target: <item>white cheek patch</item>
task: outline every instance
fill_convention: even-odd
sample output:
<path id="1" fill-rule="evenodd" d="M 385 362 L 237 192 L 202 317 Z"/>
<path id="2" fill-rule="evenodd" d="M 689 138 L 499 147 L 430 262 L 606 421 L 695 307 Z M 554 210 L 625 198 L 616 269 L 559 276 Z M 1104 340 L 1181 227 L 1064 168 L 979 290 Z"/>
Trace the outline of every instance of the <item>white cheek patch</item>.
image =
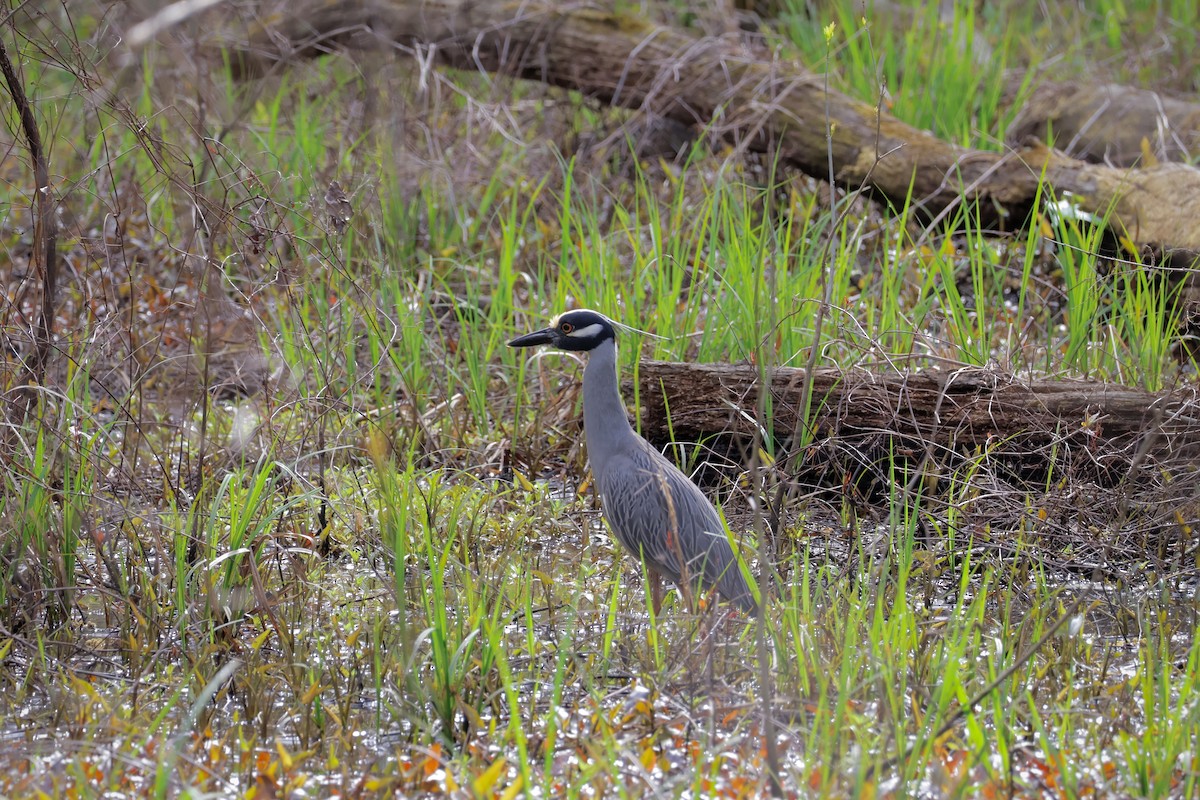
<path id="1" fill-rule="evenodd" d="M 602 332 L 603 328 L 598 322 L 593 324 L 573 330 L 566 335 L 575 338 L 591 338 L 596 337 Z"/>

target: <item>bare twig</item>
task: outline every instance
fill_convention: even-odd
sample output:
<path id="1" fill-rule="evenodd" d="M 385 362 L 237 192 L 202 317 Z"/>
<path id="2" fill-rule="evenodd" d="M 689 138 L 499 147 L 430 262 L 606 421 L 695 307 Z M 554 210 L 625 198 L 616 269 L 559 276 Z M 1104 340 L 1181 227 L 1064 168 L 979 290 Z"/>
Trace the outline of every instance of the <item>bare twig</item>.
<path id="1" fill-rule="evenodd" d="M 51 348 L 57 276 L 57 224 L 55 214 L 55 202 L 51 191 L 48 162 L 32 107 L 4 43 L 0 39 L 0 69 L 21 120 L 21 125 L 34 168 L 35 187 L 34 248 L 32 260 L 41 277 L 42 295 L 35 336 L 36 342 L 33 360 L 29 364 L 23 382 L 30 386 L 43 382 Z"/>

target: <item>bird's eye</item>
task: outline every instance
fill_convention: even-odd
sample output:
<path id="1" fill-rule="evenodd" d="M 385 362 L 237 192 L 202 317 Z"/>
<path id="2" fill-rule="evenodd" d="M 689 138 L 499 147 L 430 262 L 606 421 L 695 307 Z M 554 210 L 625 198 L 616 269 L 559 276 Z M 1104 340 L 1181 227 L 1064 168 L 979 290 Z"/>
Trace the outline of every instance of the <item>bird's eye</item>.
<path id="1" fill-rule="evenodd" d="M 574 326 L 570 323 L 565 321 L 560 323 L 560 330 L 566 334 L 570 334 L 574 330 Z"/>

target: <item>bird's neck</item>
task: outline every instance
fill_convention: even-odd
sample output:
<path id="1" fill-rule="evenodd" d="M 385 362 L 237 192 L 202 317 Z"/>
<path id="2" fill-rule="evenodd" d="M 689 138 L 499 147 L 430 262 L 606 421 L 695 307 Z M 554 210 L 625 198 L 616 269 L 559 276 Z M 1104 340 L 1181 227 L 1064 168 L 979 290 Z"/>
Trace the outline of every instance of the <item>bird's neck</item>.
<path id="1" fill-rule="evenodd" d="M 589 353 L 583 381 L 585 431 L 589 456 L 594 471 L 609 457 L 619 451 L 634 434 L 619 392 L 619 383 L 617 373 L 617 348 L 614 340 L 607 340 Z"/>

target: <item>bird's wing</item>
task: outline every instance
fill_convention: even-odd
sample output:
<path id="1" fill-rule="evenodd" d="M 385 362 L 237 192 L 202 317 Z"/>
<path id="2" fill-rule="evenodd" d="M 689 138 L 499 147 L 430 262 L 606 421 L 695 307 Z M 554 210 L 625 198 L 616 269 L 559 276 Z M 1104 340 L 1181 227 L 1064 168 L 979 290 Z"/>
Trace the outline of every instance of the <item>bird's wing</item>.
<path id="1" fill-rule="evenodd" d="M 602 475 L 596 475 L 606 519 L 613 533 L 624 547 L 671 580 L 678 581 L 681 575 L 680 561 L 673 537 L 678 529 L 678 504 L 668 501 L 669 471 L 656 460 L 639 451 L 631 451 L 613 457 Z"/>
<path id="2" fill-rule="evenodd" d="M 622 545 L 643 559 L 651 567 L 677 583 L 682 579 L 681 563 L 687 565 L 687 574 L 693 585 L 717 586 L 722 595 L 749 611 L 756 605 L 753 596 L 739 568 L 724 525 L 714 506 L 693 482 L 646 443 L 643 448 L 614 457 L 597 481 L 610 527 Z"/>
<path id="3" fill-rule="evenodd" d="M 689 576 L 696 580 L 703 574 L 711 584 L 733 559 L 724 526 L 711 503 L 690 480 L 658 453 L 648 446 L 616 457 L 598 483 L 603 498 L 605 514 L 613 531 L 622 544 L 673 580 L 679 580 L 682 574 L 681 563 L 687 563 Z"/>
<path id="4" fill-rule="evenodd" d="M 666 481 L 675 500 L 682 537 L 682 544 L 690 576 L 697 581 L 703 580 L 705 586 L 717 586 L 725 597 L 740 603 L 742 597 L 752 597 L 742 576 L 730 543 L 725 525 L 711 502 L 690 479 L 672 466 Z"/>

